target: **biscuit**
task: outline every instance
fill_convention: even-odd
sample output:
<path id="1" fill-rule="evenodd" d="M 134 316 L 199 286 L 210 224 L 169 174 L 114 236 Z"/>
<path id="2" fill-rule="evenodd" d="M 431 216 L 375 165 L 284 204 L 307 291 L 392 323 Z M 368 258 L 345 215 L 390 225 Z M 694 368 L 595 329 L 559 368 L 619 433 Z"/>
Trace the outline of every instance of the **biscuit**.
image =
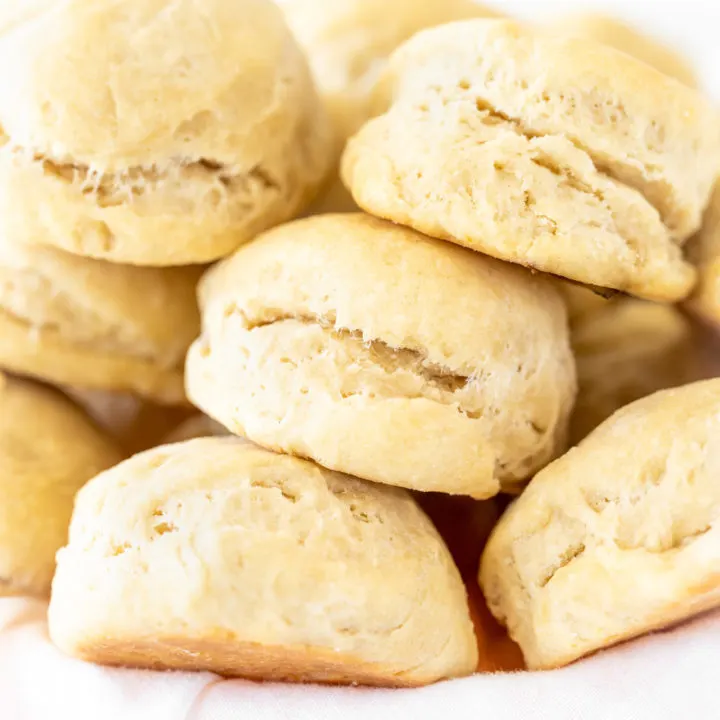
<path id="1" fill-rule="evenodd" d="M 425 0 L 421 3 L 411 0 L 341 0 L 328 3 L 324 0 L 278 0 L 288 23 L 306 52 L 320 95 L 328 109 L 336 136 L 343 140 L 353 135 L 372 114 L 372 91 L 386 64 L 389 56 L 400 45 L 421 30 L 448 22 L 479 17 L 496 17 L 500 14 L 472 0 Z"/>
<path id="2" fill-rule="evenodd" d="M 321 0 L 278 0 L 288 23 L 306 52 L 321 97 L 329 113 L 335 134 L 338 157 L 346 141 L 370 117 L 372 110 L 372 90 L 392 51 L 421 29 L 459 19 L 496 15 L 493 11 L 471 0 L 425 0 L 421 4 L 414 0 L 395 0 L 390 4 L 385 0 L 335 0 L 331 3 Z M 308 210 L 308 214 L 357 211 L 357 206 L 336 173 Z"/>
<path id="3" fill-rule="evenodd" d="M 697 87 L 698 83 L 695 71 L 691 64 L 683 55 L 650 36 L 637 30 L 618 19 L 596 14 L 580 14 L 567 17 L 553 24 L 550 29 L 561 34 L 587 39 L 607 45 L 632 55 L 666 75 L 674 78 L 690 87 Z"/>
<path id="4" fill-rule="evenodd" d="M 168 433 L 164 439 L 164 444 L 174 443 L 197 438 L 220 436 L 228 434 L 225 428 L 211 418 L 198 412 L 177 426 Z"/>
<path id="5" fill-rule="evenodd" d="M 272 449 L 312 459 L 326 467 L 367 479 L 417 490 L 464 494 L 483 499 L 519 484 L 563 450 L 568 417 L 576 391 L 574 363 L 570 349 L 564 305 L 550 279 L 362 214 L 316 216 L 273 229 L 209 271 L 199 286 L 204 330 L 187 355 L 186 387 L 190 401 L 232 431 Z"/>
<path id="6" fill-rule="evenodd" d="M 691 89 L 621 52 L 589 41 L 539 34 L 509 21 L 474 20 L 447 25 L 419 33 L 393 54 L 378 93 L 381 108 L 390 102 L 388 111 L 366 124 L 346 146 L 341 174 L 357 203 L 372 214 L 414 227 L 419 231 L 507 260 L 592 285 L 622 290 L 647 299 L 676 300 L 689 294 L 696 276 L 693 268 L 683 260 L 680 244 L 697 229 L 712 185 L 720 149 L 717 114 L 710 102 Z"/>
<path id="7" fill-rule="evenodd" d="M 67 547 L 60 551 L 49 613 L 50 636 L 60 649 L 75 657 L 111 665 L 212 671 L 224 675 L 266 680 L 313 681 L 391 686 L 414 686 L 474 672 L 478 652 L 462 580 L 442 539 L 408 492 L 364 482 L 326 470 L 304 460 L 271 453 L 242 440 L 228 437 L 196 439 L 147 451 L 96 477 L 78 496 Z"/>
<path id="8" fill-rule="evenodd" d="M 55 553 L 66 541 L 75 492 L 92 476 L 120 461 L 121 456 L 108 438 L 94 426 L 79 408 L 57 391 L 31 382 L 0 375 L 0 596 L 17 595 L 48 596 L 55 567 Z"/>
<path id="9" fill-rule="evenodd" d="M 688 308 L 696 315 L 712 326 L 720 326 L 720 181 L 715 189 L 705 214 L 702 228 L 688 245 L 688 254 L 691 260 L 697 265 L 699 272 L 699 281 L 694 292 L 687 302 Z"/>
<path id="10" fill-rule="evenodd" d="M 167 404 L 185 403 L 182 366 L 187 348 L 198 331 L 199 319 L 195 289 L 200 270 L 194 268 L 144 268 L 121 265 L 76 256 L 53 248 L 9 243 L 0 236 L 0 367 L 13 372 L 32 376 L 61 385 L 126 392 Z"/>
<path id="11" fill-rule="evenodd" d="M 108 433 L 127 456 L 161 444 L 169 433 L 181 423 L 191 422 L 190 414 L 192 410 L 186 406 L 170 406 L 153 403 L 131 394 L 69 387 L 61 387 L 62 391 L 81 407 L 95 423 Z"/>
<path id="12" fill-rule="evenodd" d="M 657 393 L 621 409 L 575 448 L 540 472 L 500 519 L 483 554 L 479 578 L 490 608 L 520 646 L 530 669 L 558 667 L 594 651 L 652 630 L 662 628 L 720 604 L 720 397 L 720 378 Z"/>
<path id="13" fill-rule="evenodd" d="M 102 0 L 91 3 L 40 1 L 30 7 L 4 3 L 0 9 L 0 137 L 0 232 L 13 242 L 52 245 L 73 253 L 123 263 L 146 265 L 176 265 L 206 262 L 225 255 L 262 230 L 296 215 L 322 183 L 332 160 L 332 133 L 303 54 L 271 0 L 177 0 Z"/>
<path id="14" fill-rule="evenodd" d="M 605 302 L 605 305 L 571 323 L 571 340 L 576 359 L 578 378 L 578 395 L 570 426 L 570 442 L 574 445 L 617 410 L 634 401 L 660 390 L 681 385 L 691 380 L 692 370 L 693 348 L 691 328 L 685 317 L 675 307 L 631 299 L 621 298 Z"/>

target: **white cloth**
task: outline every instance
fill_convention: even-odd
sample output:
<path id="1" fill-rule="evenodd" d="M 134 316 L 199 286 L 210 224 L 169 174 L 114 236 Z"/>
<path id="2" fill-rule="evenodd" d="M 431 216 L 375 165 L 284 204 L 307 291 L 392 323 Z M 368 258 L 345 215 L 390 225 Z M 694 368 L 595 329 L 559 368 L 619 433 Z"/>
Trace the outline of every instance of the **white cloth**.
<path id="1" fill-rule="evenodd" d="M 44 604 L 33 600 L 0 599 L 0 719 L 5 720 L 281 720 L 392 720 L 438 718 L 453 720 L 653 720 L 676 719 L 701 720 L 720 717 L 720 693 L 716 684 L 720 658 L 720 612 L 709 614 L 667 632 L 654 634 L 617 647 L 559 670 L 539 673 L 487 674 L 413 690 L 385 690 L 262 683 L 222 679 L 209 673 L 161 673 L 98 667 L 64 657 L 48 640 Z"/>

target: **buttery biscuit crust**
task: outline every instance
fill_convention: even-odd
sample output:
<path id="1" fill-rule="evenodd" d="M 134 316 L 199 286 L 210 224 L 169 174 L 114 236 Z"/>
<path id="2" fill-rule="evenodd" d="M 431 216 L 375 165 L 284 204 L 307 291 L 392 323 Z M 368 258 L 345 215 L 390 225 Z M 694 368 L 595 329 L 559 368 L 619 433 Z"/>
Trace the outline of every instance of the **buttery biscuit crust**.
<path id="1" fill-rule="evenodd" d="M 324 466 L 380 482 L 412 488 L 470 495 L 482 499 L 519 484 L 561 451 L 575 390 L 575 375 L 563 304 L 550 280 L 362 214 L 316 216 L 274 229 L 210 271 L 200 284 L 204 331 L 189 352 L 186 373 L 189 398 L 231 431 L 273 449 L 312 458 Z"/>

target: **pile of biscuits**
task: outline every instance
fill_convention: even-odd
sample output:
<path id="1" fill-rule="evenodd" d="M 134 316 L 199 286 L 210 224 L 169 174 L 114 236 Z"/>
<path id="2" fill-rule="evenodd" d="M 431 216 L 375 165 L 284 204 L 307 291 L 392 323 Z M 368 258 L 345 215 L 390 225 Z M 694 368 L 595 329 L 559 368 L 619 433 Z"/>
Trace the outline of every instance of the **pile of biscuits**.
<path id="1" fill-rule="evenodd" d="M 254 679 L 416 686 L 485 669 L 558 667 L 606 646 L 720 605 L 720 385 L 695 358 L 700 324 L 720 324 L 720 138 L 720 115 L 681 58 L 621 24 L 595 17 L 532 28 L 468 0 L 280 0 L 99 0 L 92 3 L 44 1 L 0 8 L 0 369 L 0 582 L 0 595 L 49 596 L 49 636 L 66 654 L 96 663 L 144 668 L 202 670 Z"/>

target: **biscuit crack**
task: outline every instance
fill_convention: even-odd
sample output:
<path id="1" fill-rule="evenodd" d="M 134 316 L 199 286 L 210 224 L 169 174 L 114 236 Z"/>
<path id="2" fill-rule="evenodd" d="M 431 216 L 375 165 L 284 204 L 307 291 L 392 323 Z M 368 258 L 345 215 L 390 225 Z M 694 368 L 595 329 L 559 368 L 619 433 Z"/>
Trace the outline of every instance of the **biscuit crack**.
<path id="1" fill-rule="evenodd" d="M 713 529 L 712 523 L 693 532 L 687 534 L 682 537 L 677 539 L 673 546 L 673 549 L 683 547 L 693 541 L 705 535 Z"/>
<path id="2" fill-rule="evenodd" d="M 490 120 L 490 124 L 498 124 L 503 122 L 515 128 L 516 132 L 529 139 L 562 137 L 586 156 L 596 172 L 623 187 L 637 192 L 653 207 L 662 215 L 662 211 L 644 191 L 644 182 L 628 182 L 627 178 L 622 178 L 617 175 L 610 164 L 597 157 L 574 136 L 553 132 L 545 132 L 533 131 L 526 127 L 519 117 L 507 114 L 496 107 L 485 98 L 475 97 L 475 106 L 479 112 L 486 113 Z M 625 109 L 621 104 L 595 102 L 593 108 L 596 112 L 604 110 L 598 122 L 607 122 L 607 107 L 611 108 L 610 118 L 612 122 L 616 122 L 618 118 L 628 118 Z M 546 103 L 550 101 L 549 95 L 542 98 Z M 560 100 L 566 102 L 566 96 L 560 95 Z M 571 98 L 570 106 L 574 109 L 575 105 Z M 664 224 L 667 219 L 663 218 Z"/>
<path id="3" fill-rule="evenodd" d="M 359 508 L 354 502 L 349 505 L 349 510 L 353 518 L 358 521 L 367 524 L 371 524 L 375 523 L 380 524 L 384 524 L 384 521 L 378 513 L 373 511 L 368 512 L 367 510 Z"/>
<path id="4" fill-rule="evenodd" d="M 712 530 L 712 524 L 708 524 L 694 531 L 677 533 L 673 532 L 668 539 L 663 542 L 653 543 L 646 541 L 636 541 L 638 540 L 625 541 L 621 538 L 614 538 L 614 544 L 619 550 L 626 551 L 632 551 L 641 549 L 652 554 L 660 554 L 681 549 L 686 547 L 694 541 L 703 536 Z"/>
<path id="5" fill-rule="evenodd" d="M 284 499 L 294 504 L 298 502 L 300 498 L 300 494 L 289 488 L 284 481 L 270 476 L 268 477 L 252 477 L 250 484 L 252 488 L 268 490 L 277 490 Z"/>
<path id="6" fill-rule="evenodd" d="M 586 548 L 585 543 L 579 542 L 566 549 L 558 558 L 557 562 L 553 564 L 547 569 L 538 582 L 539 587 L 544 588 L 550 583 L 559 570 L 567 566 L 585 552 Z"/>
<path id="7" fill-rule="evenodd" d="M 668 458 L 666 457 L 645 465 L 638 477 L 638 484 L 619 494 L 602 487 L 581 488 L 581 495 L 588 507 L 596 514 L 608 518 L 614 529 L 608 541 L 621 551 L 643 550 L 652 554 L 660 554 L 681 549 L 711 531 L 718 515 L 717 499 L 710 496 L 686 518 L 670 511 L 677 503 L 672 477 L 674 472 L 668 469 Z M 685 487 L 692 486 L 696 473 L 696 468 L 688 468 Z"/>
<path id="8" fill-rule="evenodd" d="M 279 181 L 265 168 L 259 164 L 242 173 L 232 166 L 209 158 L 173 158 L 166 165 L 134 166 L 115 172 L 106 172 L 80 163 L 64 162 L 40 153 L 34 153 L 31 158 L 33 162 L 41 165 L 44 174 L 77 187 L 82 195 L 94 200 L 99 207 L 113 207 L 127 203 L 141 197 L 147 192 L 155 190 L 167 183 L 186 183 L 192 181 L 201 181 L 210 187 L 219 186 L 229 193 L 245 193 L 251 196 L 258 192 L 269 193 L 280 193 L 282 189 Z"/>
<path id="9" fill-rule="evenodd" d="M 537 167 L 547 170 L 555 176 L 560 186 L 591 198 L 602 206 L 613 223 L 612 229 L 625 243 L 638 260 L 641 256 L 638 241 L 619 224 L 616 209 L 603 190 L 581 179 L 572 167 L 559 161 L 546 151 L 534 143 L 527 155 L 528 160 Z M 502 125 L 530 141 L 537 138 L 560 138 L 571 143 L 576 150 L 582 153 L 592 170 L 607 181 L 629 192 L 637 192 L 599 167 L 585 149 L 574 143 L 570 137 L 556 135 L 532 133 L 526 130 L 521 123 L 494 108 L 478 98 L 475 105 L 481 114 L 481 122 L 485 125 L 497 126 Z M 536 217 L 540 225 L 544 226 L 552 235 L 557 234 L 557 224 L 553 219 L 539 212 L 536 207 L 536 201 L 533 194 L 529 189 L 524 192 L 524 209 Z M 496 163 L 496 170 L 506 171 L 505 165 Z"/>
<path id="10" fill-rule="evenodd" d="M 167 522 L 160 522 L 152 528 L 156 535 L 161 536 L 168 533 L 172 533 L 177 531 L 177 527 L 171 523 Z"/>
<path id="11" fill-rule="evenodd" d="M 465 388 L 472 379 L 470 376 L 455 372 L 428 359 L 427 353 L 420 350 L 401 347 L 394 347 L 381 340 L 365 338 L 361 331 L 339 328 L 335 324 L 335 316 L 329 315 L 324 317 L 308 314 L 296 314 L 266 311 L 266 316 L 251 321 L 246 319 L 246 329 L 250 331 L 288 321 L 292 321 L 308 325 L 318 325 L 340 340 L 349 342 L 356 346 L 362 346 L 365 355 L 374 365 L 382 367 L 386 373 L 392 374 L 398 371 L 407 371 L 421 377 L 430 386 L 447 393 L 455 393 Z M 359 393 L 348 392 L 348 396 Z"/>
<path id="12" fill-rule="evenodd" d="M 607 206 L 607 202 L 604 194 L 601 190 L 594 188 L 582 181 L 567 167 L 563 167 L 548 154 L 538 151 L 530 158 L 534 164 L 547 170 L 560 179 L 566 185 L 579 193 L 593 196 Z"/>

